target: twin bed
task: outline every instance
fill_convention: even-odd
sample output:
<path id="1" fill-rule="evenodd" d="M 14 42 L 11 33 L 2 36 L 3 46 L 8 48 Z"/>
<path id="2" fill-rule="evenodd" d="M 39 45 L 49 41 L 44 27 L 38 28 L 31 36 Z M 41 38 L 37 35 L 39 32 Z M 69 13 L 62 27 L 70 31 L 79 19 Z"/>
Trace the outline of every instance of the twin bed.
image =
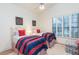
<path id="1" fill-rule="evenodd" d="M 15 47 L 17 51 L 18 54 L 25 55 L 43 55 L 47 54 L 47 49 L 52 47 L 56 39 L 55 35 L 53 34 L 55 33 L 50 33 L 46 32 L 48 33 L 43 33 L 42 35 L 38 35 L 26 36 L 20 37 L 16 43 Z"/>

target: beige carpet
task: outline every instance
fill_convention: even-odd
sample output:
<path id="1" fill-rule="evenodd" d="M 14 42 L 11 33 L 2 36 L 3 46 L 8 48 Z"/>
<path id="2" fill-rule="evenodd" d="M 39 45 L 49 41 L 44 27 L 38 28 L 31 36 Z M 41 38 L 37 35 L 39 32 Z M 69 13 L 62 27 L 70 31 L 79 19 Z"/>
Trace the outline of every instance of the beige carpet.
<path id="1" fill-rule="evenodd" d="M 48 55 L 71 55 L 67 53 L 65 51 L 65 46 L 63 45 L 57 44 L 56 43 L 53 47 L 48 49 L 47 52 Z M 11 53 L 7 54 L 9 55 L 17 55 L 17 53 L 13 52 Z"/>
<path id="2" fill-rule="evenodd" d="M 69 55 L 69 54 L 65 52 L 65 46 L 63 45 L 57 44 L 56 43 L 53 47 L 48 49 L 47 51 L 48 55 Z"/>

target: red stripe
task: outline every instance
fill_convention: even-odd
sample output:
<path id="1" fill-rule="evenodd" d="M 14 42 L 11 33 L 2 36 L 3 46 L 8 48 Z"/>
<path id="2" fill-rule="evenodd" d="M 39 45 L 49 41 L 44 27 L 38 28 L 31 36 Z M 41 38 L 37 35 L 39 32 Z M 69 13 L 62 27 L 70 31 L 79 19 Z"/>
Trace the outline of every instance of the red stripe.
<path id="1" fill-rule="evenodd" d="M 24 41 L 20 49 L 20 53 L 24 52 L 23 51 L 22 48 L 23 48 L 26 42 L 29 42 L 27 41 L 34 39 L 32 38 L 34 37 L 30 38 Z"/>
<path id="2" fill-rule="evenodd" d="M 20 38 L 18 42 L 16 47 L 18 47 L 22 39 L 23 41 L 24 37 L 23 37 L 21 38 Z"/>
<path id="3" fill-rule="evenodd" d="M 31 43 L 38 40 L 36 40 L 36 39 L 40 40 L 39 39 L 37 39 L 42 37 L 38 37 L 33 39 L 31 40 L 33 41 L 29 41 L 26 46 L 27 46 Z M 25 47 L 24 52 L 26 49 Z"/>
<path id="4" fill-rule="evenodd" d="M 23 37 L 19 39 L 17 46 L 17 48 L 20 43 L 25 37 Z M 30 38 L 30 37 L 29 36 L 29 38 Z"/>
<path id="5" fill-rule="evenodd" d="M 48 33 L 47 35 L 46 33 L 45 38 L 47 38 Z"/>
<path id="6" fill-rule="evenodd" d="M 38 49 L 45 44 L 47 43 L 45 42 L 43 43 L 42 43 L 34 47 L 29 53 L 29 55 L 31 55 Z"/>
<path id="7" fill-rule="evenodd" d="M 47 33 L 46 36 L 47 39 L 48 37 L 50 34 L 51 33 Z"/>
<path id="8" fill-rule="evenodd" d="M 48 32 L 47 38 L 48 38 L 50 34 Z"/>
<path id="9" fill-rule="evenodd" d="M 19 51 L 18 52 L 19 54 L 23 54 Z"/>

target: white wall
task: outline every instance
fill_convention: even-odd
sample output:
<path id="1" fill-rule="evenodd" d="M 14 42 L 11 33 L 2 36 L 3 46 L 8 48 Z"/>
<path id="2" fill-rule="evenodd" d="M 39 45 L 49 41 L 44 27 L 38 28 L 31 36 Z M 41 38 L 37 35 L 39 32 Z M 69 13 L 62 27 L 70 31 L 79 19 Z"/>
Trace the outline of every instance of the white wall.
<path id="1" fill-rule="evenodd" d="M 40 21 L 39 23 L 41 30 L 42 28 L 42 31 L 48 32 L 52 32 L 52 17 L 54 17 L 55 15 L 55 17 L 67 15 L 70 15 L 74 13 L 79 13 L 79 4 L 75 3 L 69 3 L 71 4 L 65 3 L 59 3 L 61 4 L 56 4 L 49 9 L 45 11 L 41 16 L 40 14 L 40 19 L 39 17 Z M 62 40 L 62 38 L 58 40 L 58 42 L 62 43 L 66 43 L 70 40 L 66 41 L 68 40 L 64 38 Z M 41 24 L 40 25 L 40 23 L 41 23 Z"/>
<path id="2" fill-rule="evenodd" d="M 31 12 L 26 10 L 27 9 L 23 9 L 13 4 L 0 4 L 0 52 L 2 52 L 3 51 L 11 48 L 11 37 L 10 28 L 12 27 L 16 27 L 15 24 L 15 16 L 18 16 L 23 17 L 24 21 L 24 26 L 26 29 L 29 25 L 29 28 L 32 28 L 32 21 L 33 19 L 37 20 L 36 15 Z"/>

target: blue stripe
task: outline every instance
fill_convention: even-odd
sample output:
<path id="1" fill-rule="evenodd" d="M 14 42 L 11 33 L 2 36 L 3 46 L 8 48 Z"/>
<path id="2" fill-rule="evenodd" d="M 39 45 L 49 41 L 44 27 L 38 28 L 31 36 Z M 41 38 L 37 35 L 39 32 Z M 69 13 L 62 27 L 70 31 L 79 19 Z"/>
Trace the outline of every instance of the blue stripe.
<path id="1" fill-rule="evenodd" d="M 18 47 L 16 47 L 19 51 L 24 41 L 27 39 L 35 37 L 36 36 L 28 36 L 27 38 L 27 36 L 23 38 L 20 43 Z M 21 38 L 20 38 L 17 43 L 16 45 L 17 45 Z"/>
<path id="2" fill-rule="evenodd" d="M 31 44 L 28 45 L 28 47 L 26 47 L 26 49 L 24 53 L 24 54 L 28 54 L 26 53 L 28 52 L 38 45 L 46 41 L 45 40 L 44 38 L 39 38 L 41 39 L 37 38 L 40 39 L 36 41 L 31 43 Z"/>

